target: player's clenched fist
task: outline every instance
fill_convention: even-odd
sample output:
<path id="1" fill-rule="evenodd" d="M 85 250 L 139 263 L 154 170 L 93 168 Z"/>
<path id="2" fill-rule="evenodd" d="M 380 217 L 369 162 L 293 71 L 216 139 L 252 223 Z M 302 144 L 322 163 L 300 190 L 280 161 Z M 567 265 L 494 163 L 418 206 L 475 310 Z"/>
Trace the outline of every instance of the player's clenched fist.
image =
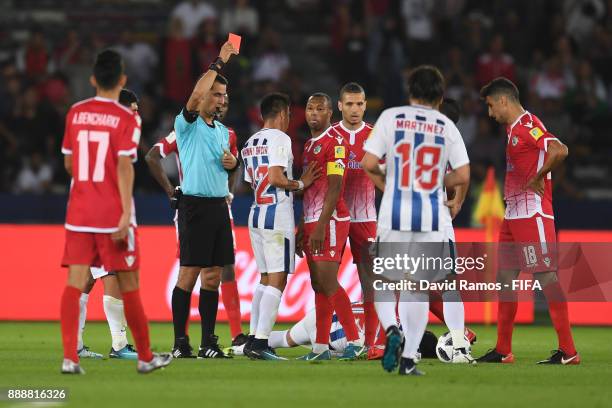
<path id="1" fill-rule="evenodd" d="M 235 168 L 237 163 L 237 161 L 236 157 L 232 155 L 229 151 L 225 150 L 221 159 L 221 160 L 223 167 L 227 170 L 231 170 Z"/>

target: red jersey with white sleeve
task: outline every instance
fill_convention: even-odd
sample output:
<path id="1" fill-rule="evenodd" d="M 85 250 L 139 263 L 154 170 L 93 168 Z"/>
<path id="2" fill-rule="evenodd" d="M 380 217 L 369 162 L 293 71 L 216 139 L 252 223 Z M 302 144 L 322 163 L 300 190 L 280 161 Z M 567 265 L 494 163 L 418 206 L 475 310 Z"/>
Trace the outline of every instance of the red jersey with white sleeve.
<path id="1" fill-rule="evenodd" d="M 321 214 L 328 188 L 327 175 L 338 175 L 343 176 L 342 190 L 335 209 L 332 215 L 332 219 L 339 221 L 347 221 L 351 219 L 343 195 L 346 179 L 345 172 L 348 147 L 343 137 L 332 133 L 330 127 L 326 131 L 316 138 L 312 138 L 306 142 L 303 155 L 303 164 L 305 169 L 310 162 L 316 162 L 321 170 L 321 175 L 309 188 L 305 190 L 303 200 L 304 222 L 309 223 L 317 222 Z"/>
<path id="2" fill-rule="evenodd" d="M 545 162 L 547 145 L 551 140 L 558 140 L 555 136 L 548 132 L 542 122 L 534 115 L 526 111 L 513 124 L 507 127 L 506 168 L 504 191 L 504 198 L 506 205 L 505 219 L 531 218 L 535 213 L 548 218 L 554 218 L 552 203 L 552 195 L 551 172 L 544 177 L 545 188 L 543 198 L 531 190 L 526 190 L 525 186 L 530 179 L 536 175 Z"/>
<path id="3" fill-rule="evenodd" d="M 61 152 L 66 155 L 72 155 L 72 179 L 65 224 L 66 229 L 78 232 L 111 233 L 116 231 L 123 211 L 119 189 L 117 168 L 119 156 L 130 156 L 135 162 L 141 133 L 141 121 L 139 115 L 111 99 L 96 97 L 79 102 L 72 106 L 67 115 L 65 131 Z"/>
<path id="4" fill-rule="evenodd" d="M 164 158 L 173 153 L 177 154 L 175 155 L 179 174 L 179 183 L 182 183 L 183 174 L 181 165 L 178 153 L 178 148 L 176 140 L 176 134 L 174 130 L 166 136 L 167 137 L 162 138 L 159 142 L 155 144 L 159 149 L 161 157 Z M 237 139 L 237 135 L 233 129 L 228 127 L 229 134 L 229 138 L 230 152 L 236 157 L 238 157 Z"/>
<path id="5" fill-rule="evenodd" d="M 375 204 L 375 187 L 361 166 L 361 161 L 365 153 L 363 149 L 364 144 L 369 136 L 373 126 L 363 121 L 357 130 L 348 130 L 341 121 L 331 125 L 329 133 L 334 136 L 342 136 L 345 140 L 348 146 L 348 151 L 346 173 L 346 183 L 344 191 L 344 198 L 350 214 L 351 222 L 375 222 L 377 218 Z"/>

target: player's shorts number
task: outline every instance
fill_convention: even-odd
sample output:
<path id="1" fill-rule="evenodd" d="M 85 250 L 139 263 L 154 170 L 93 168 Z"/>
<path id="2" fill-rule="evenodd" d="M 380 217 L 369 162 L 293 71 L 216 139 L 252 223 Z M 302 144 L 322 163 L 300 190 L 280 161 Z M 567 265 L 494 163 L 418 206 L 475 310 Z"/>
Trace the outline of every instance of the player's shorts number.
<path id="1" fill-rule="evenodd" d="M 414 151 L 411 144 L 407 142 L 400 142 L 396 147 L 396 152 L 400 160 L 399 183 L 400 189 L 405 190 L 413 189 L 416 191 L 430 191 L 438 187 L 438 180 L 440 172 L 441 147 L 428 145 L 419 145 Z M 414 169 L 414 178 L 415 182 L 413 186 L 412 169 L 412 164 L 413 160 L 415 164 Z"/>
<path id="2" fill-rule="evenodd" d="M 529 265 L 533 265 L 537 263 L 537 257 L 536 253 L 535 248 L 533 245 L 523 246 L 523 251 L 525 259 L 526 264 Z"/>
<path id="3" fill-rule="evenodd" d="M 259 205 L 263 205 L 274 204 L 276 200 L 275 195 L 267 193 L 268 188 L 270 187 L 268 171 L 268 165 L 259 165 L 254 173 L 252 168 L 248 166 L 247 170 L 252 181 L 252 188 L 254 189 L 256 197 L 256 203 Z"/>
<path id="4" fill-rule="evenodd" d="M 78 179 L 80 181 L 88 181 L 89 179 L 90 166 L 89 162 L 90 158 L 89 151 L 90 142 L 97 143 L 97 147 L 92 178 L 92 182 L 103 182 L 105 175 L 105 160 L 109 145 L 109 140 L 110 134 L 106 131 L 95 131 L 81 130 L 78 134 L 77 139 L 79 146 Z"/>

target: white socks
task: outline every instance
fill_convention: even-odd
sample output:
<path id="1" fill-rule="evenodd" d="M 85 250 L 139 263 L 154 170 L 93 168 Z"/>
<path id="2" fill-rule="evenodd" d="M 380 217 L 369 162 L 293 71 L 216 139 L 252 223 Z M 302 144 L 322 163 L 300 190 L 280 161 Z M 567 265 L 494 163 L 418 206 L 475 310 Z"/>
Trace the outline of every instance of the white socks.
<path id="1" fill-rule="evenodd" d="M 396 306 L 397 304 L 395 300 L 374 301 L 374 303 L 377 314 L 382 326 L 385 331 L 391 326 L 397 326 Z"/>
<path id="2" fill-rule="evenodd" d="M 259 308 L 259 314 L 255 338 L 260 339 L 268 339 L 276 320 L 281 299 L 282 292 L 273 286 L 266 286 L 260 301 Z"/>
<path id="3" fill-rule="evenodd" d="M 115 351 L 119 351 L 128 344 L 126 332 L 126 324 L 124 312 L 124 304 L 122 300 L 104 294 L 103 301 L 104 311 L 107 319 L 111 334 L 112 340 L 112 346 Z"/>
<path id="4" fill-rule="evenodd" d="M 288 329 L 283 331 L 272 331 L 268 339 L 268 343 L 271 348 L 288 348 L 290 347 L 287 340 Z"/>
<path id="5" fill-rule="evenodd" d="M 264 292 L 267 286 L 260 284 L 258 284 L 253 294 L 251 311 L 250 324 L 249 335 L 255 335 L 257 330 L 259 315 L 260 303 Z"/>
<path id="6" fill-rule="evenodd" d="M 404 292 L 400 294 L 399 311 L 399 316 L 405 338 L 405 345 L 402 353 L 402 357 L 415 359 L 420 343 L 428 322 L 429 304 L 428 294 L 424 293 L 418 293 Z"/>
<path id="7" fill-rule="evenodd" d="M 83 334 L 85 326 L 86 320 L 87 310 L 87 306 L 89 294 L 85 293 L 82 293 L 79 302 L 80 306 L 79 313 L 79 322 L 78 339 L 77 350 L 81 350 L 83 347 Z"/>
<path id="8" fill-rule="evenodd" d="M 443 310 L 445 322 L 450 332 L 454 348 L 461 348 L 467 346 L 465 339 L 464 326 L 465 328 L 465 320 L 464 305 L 458 293 L 453 291 L 442 293 L 443 305 Z"/>

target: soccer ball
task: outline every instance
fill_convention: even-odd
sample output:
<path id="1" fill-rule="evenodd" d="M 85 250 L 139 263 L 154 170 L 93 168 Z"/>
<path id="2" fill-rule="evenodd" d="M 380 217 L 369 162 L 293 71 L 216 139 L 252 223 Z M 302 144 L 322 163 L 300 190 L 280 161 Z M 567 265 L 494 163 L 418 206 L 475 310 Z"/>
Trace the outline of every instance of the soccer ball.
<path id="1" fill-rule="evenodd" d="M 450 332 L 446 332 L 438 338 L 438 341 L 436 347 L 436 354 L 439 360 L 445 363 L 451 363 L 453 356 L 453 345 L 452 338 Z M 469 354 L 471 351 L 471 346 L 467 337 L 463 337 L 465 338 L 466 350 Z"/>

